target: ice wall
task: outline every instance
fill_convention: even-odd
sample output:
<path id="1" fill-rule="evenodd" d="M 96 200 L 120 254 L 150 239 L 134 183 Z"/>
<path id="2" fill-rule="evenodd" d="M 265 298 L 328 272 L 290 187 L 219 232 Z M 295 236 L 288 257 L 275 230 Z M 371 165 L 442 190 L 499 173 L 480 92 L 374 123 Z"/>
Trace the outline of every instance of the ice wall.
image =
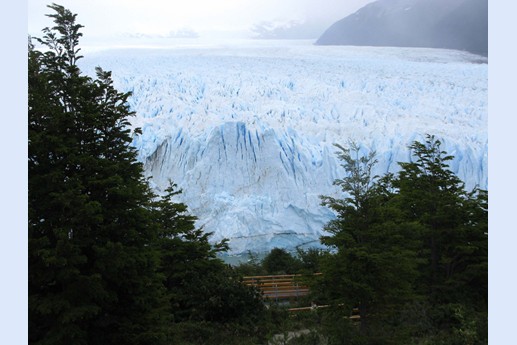
<path id="1" fill-rule="evenodd" d="M 397 162 L 410 160 L 407 146 L 414 140 L 422 140 L 426 132 L 442 139 L 444 149 L 456 157 L 450 167 L 471 188 L 476 185 L 487 188 L 488 117 L 487 104 L 487 60 L 478 56 L 452 50 L 356 47 L 319 47 L 303 44 L 276 46 L 234 46 L 153 50 L 124 50 L 101 52 L 84 59 L 83 70 L 91 70 L 97 65 L 112 71 L 116 87 L 122 91 L 133 91 L 129 104 L 138 115 L 131 122 L 144 133 L 133 141 L 157 191 L 165 188 L 170 178 L 183 189 L 182 199 L 206 230 L 215 232 L 213 239 L 229 238 L 232 252 L 263 251 L 276 247 L 292 248 L 302 245 L 316 245 L 325 225 L 334 215 L 320 204 L 319 195 L 341 195 L 332 182 L 344 174 L 336 157 L 333 143 L 345 144 L 350 140 L 357 142 L 365 152 L 376 150 L 379 161 L 376 174 L 398 170 Z"/>

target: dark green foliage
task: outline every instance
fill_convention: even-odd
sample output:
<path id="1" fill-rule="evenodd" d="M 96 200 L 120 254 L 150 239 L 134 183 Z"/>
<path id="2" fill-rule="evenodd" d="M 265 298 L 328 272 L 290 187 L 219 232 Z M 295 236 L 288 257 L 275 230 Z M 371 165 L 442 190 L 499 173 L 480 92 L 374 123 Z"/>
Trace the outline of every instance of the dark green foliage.
<path id="1" fill-rule="evenodd" d="M 141 164 L 136 161 L 136 151 L 129 145 L 132 140 L 127 118 L 131 113 L 125 103 L 129 94 L 119 93 L 113 88 L 109 73 L 98 69 L 96 81 L 81 75 L 75 63 L 79 58 L 77 45 L 81 26 L 75 23 L 75 16 L 59 5 L 51 5 L 55 27 L 44 30 L 44 37 L 37 40 L 50 50 L 44 53 L 29 48 L 29 161 L 29 342 L 41 344 L 56 344 L 119 343 L 132 344 L 159 343 L 164 341 L 166 315 L 162 307 L 165 297 L 161 278 L 156 272 L 159 257 L 150 245 L 155 241 L 156 233 L 149 210 L 152 195 L 143 177 Z"/>
<path id="2" fill-rule="evenodd" d="M 441 142 L 432 136 L 427 136 L 425 143 L 414 142 L 410 147 L 416 159 L 413 163 L 400 163 L 403 169 L 394 183 L 399 192 L 394 201 L 404 213 L 407 220 L 417 222 L 422 226 L 419 266 L 420 275 L 414 289 L 426 300 L 430 326 L 426 334 L 437 338 L 442 343 L 453 344 L 466 343 L 459 339 L 469 337 L 468 343 L 481 344 L 486 343 L 486 323 L 488 295 L 488 192 L 476 188 L 470 193 L 465 191 L 463 183 L 448 168 L 447 162 L 453 158 L 440 149 Z M 459 333 L 465 333 L 461 338 Z"/>
<path id="3" fill-rule="evenodd" d="M 321 263 L 322 259 L 328 252 L 322 249 L 310 248 L 306 250 L 298 248 L 296 252 L 296 258 L 299 262 L 299 268 L 297 273 L 307 274 L 314 273 L 319 273 L 321 270 Z"/>
<path id="4" fill-rule="evenodd" d="M 256 293 L 241 284 L 233 272 L 216 257 L 217 252 L 227 250 L 226 240 L 213 246 L 208 241 L 210 234 L 194 227 L 195 217 L 189 215 L 186 205 L 172 201 L 177 192 L 172 184 L 161 199 L 152 193 L 144 176 L 142 164 L 136 160 L 136 151 L 131 145 L 133 135 L 139 134 L 139 130 L 132 130 L 128 118 L 133 115 L 126 103 L 130 93 L 121 93 L 114 89 L 110 73 L 98 68 L 96 80 L 82 75 L 77 65 L 81 25 L 75 23 L 76 15 L 54 3 L 49 7 L 56 12 L 50 16 L 54 21 L 55 27 L 43 29 L 44 37 L 36 40 L 46 49 L 39 52 L 30 42 L 28 55 L 28 99 L 29 243 L 29 343 L 34 344 L 164 344 L 175 338 L 172 322 L 187 321 L 239 324 L 242 329 L 254 330 L 252 325 L 264 315 L 264 306 Z"/>
<path id="5" fill-rule="evenodd" d="M 236 323 L 218 323 L 202 321 L 189 321 L 171 325 L 173 336 L 170 343 L 176 345 L 248 345 L 265 344 L 265 338 L 256 332 L 250 335 L 249 327 L 244 327 L 240 324 Z"/>
<path id="6" fill-rule="evenodd" d="M 487 304 L 487 290 L 488 228 L 487 224 L 488 204 L 487 192 L 476 189 L 470 193 L 465 192 L 463 184 L 448 168 L 447 162 L 453 158 L 440 149 L 441 142 L 429 135 L 424 144 L 416 142 L 411 145 L 416 161 L 411 163 L 401 163 L 402 170 L 394 183 L 399 191 L 396 202 L 404 213 L 406 219 L 417 222 L 422 225 L 421 269 L 422 273 L 418 288 L 421 292 L 430 297 L 432 303 L 478 303 L 482 306 Z"/>
<path id="7" fill-rule="evenodd" d="M 414 344 L 459 344 L 463 345 L 472 344 L 488 344 L 488 315 L 487 310 L 483 311 L 476 310 L 469 306 L 457 303 L 433 305 L 424 301 L 417 301 L 407 306 L 402 312 L 400 317 L 400 321 L 409 337 Z"/>
<path id="8" fill-rule="evenodd" d="M 267 271 L 263 268 L 262 263 L 254 253 L 248 252 L 248 258 L 249 256 L 248 262 L 240 263 L 234 267 L 234 271 L 241 277 L 247 276 L 251 276 L 266 275 Z"/>
<path id="9" fill-rule="evenodd" d="M 322 242 L 337 249 L 336 254 L 329 254 L 322 264 L 322 274 L 313 289 L 319 293 L 314 298 L 342 307 L 334 310 L 345 318 L 353 307 L 358 307 L 361 317 L 359 337 L 354 334 L 354 341 L 364 340 L 366 344 L 424 343 L 430 339 L 431 343 L 455 344 L 464 343 L 483 344 L 486 340 L 487 291 L 487 220 L 488 204 L 487 191 L 476 189 L 468 194 L 464 189 L 463 182 L 450 171 L 446 163 L 453 158 L 440 149 L 441 142 L 432 136 L 427 136 L 425 143 L 415 142 L 410 146 L 415 162 L 400 163 L 402 170 L 396 175 L 388 174 L 379 178 L 370 175 L 375 162 L 374 155 L 360 156 L 358 146 L 353 144 L 349 150 L 339 146 L 341 151 L 339 155 L 348 174 L 345 178 L 336 181 L 346 195 L 343 199 L 323 198 L 324 203 L 337 213 L 337 219 L 330 222 L 326 228 L 332 235 L 322 238 Z M 330 342 L 339 341 L 331 337 Z M 336 326 L 340 331 L 346 328 Z"/>
<path id="10" fill-rule="evenodd" d="M 317 299 L 335 305 L 341 304 L 342 317 L 348 316 L 353 307 L 358 307 L 361 318 L 361 330 L 363 335 L 372 333 L 370 326 L 382 318 L 390 318 L 412 295 L 412 282 L 416 276 L 416 254 L 413 248 L 413 233 L 418 230 L 415 225 L 400 222 L 396 211 L 390 205 L 389 180 L 385 179 L 379 182 L 377 177 L 370 174 L 376 161 L 374 153 L 360 157 L 358 145 L 352 144 L 350 149 L 337 146 L 341 151 L 339 155 L 348 174 L 345 178 L 336 181 L 346 195 L 344 199 L 323 198 L 323 202 L 339 214 L 337 219 L 329 223 L 325 229 L 333 235 L 322 238 L 322 242 L 337 249 L 335 254 L 327 256 L 322 265 L 323 274 L 319 279 Z"/>
<path id="11" fill-rule="evenodd" d="M 237 275 L 226 265 L 216 257 L 218 252 L 227 250 L 226 240 L 214 245 L 210 244 L 208 240 L 211 233 L 206 233 L 194 226 L 196 218 L 188 214 L 186 204 L 174 202 L 172 198 L 181 192 L 176 190 L 176 186 L 171 183 L 165 194 L 155 204 L 155 218 L 159 224 L 159 238 L 156 243 L 161 254 L 160 272 L 165 276 L 165 283 L 170 301 L 169 311 L 175 322 L 195 321 L 224 322 L 253 322 L 263 314 L 264 306 L 259 296 L 255 291 L 244 286 Z"/>
<path id="12" fill-rule="evenodd" d="M 447 243 L 442 241 L 447 235 L 456 236 L 456 229 L 461 221 L 462 198 L 464 194 L 462 182 L 447 169 L 446 161 L 453 159 L 440 150 L 440 142 L 429 138 L 426 144 L 416 142 L 410 147 L 417 158 L 416 162 L 406 163 L 400 163 L 402 170 L 394 183 L 399 190 L 398 201 L 405 218 L 417 221 L 423 226 L 423 250 L 426 254 L 425 258 L 427 262 L 423 268 L 427 270 L 427 274 L 423 275 L 425 280 L 422 285 L 436 296 L 443 295 L 444 291 L 438 291 L 439 268 L 441 257 Z"/>
<path id="13" fill-rule="evenodd" d="M 301 268 L 299 260 L 294 257 L 288 252 L 284 249 L 278 248 L 273 248 L 270 252 L 262 261 L 262 266 L 268 274 L 293 274 L 297 272 Z"/>
<path id="14" fill-rule="evenodd" d="M 320 272 L 320 263 L 322 259 L 326 254 L 326 250 L 311 248 L 305 250 L 297 247 L 296 253 L 291 253 L 284 249 L 280 248 L 274 248 L 260 261 L 257 256 L 252 253 L 248 253 L 249 259 L 247 262 L 238 264 L 234 268 L 235 272 L 242 276 L 255 276 L 281 274 L 310 274 Z"/>

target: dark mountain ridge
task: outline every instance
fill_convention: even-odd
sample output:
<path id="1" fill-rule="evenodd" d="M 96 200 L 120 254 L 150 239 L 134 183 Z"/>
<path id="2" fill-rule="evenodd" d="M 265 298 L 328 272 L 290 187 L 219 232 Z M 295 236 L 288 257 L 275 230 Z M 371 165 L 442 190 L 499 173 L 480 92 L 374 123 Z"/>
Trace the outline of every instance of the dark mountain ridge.
<path id="1" fill-rule="evenodd" d="M 329 27 L 317 41 L 316 45 L 342 45 L 420 47 L 452 49 L 468 51 L 479 55 L 488 56 L 488 0 L 379 0 L 363 7 L 353 14 L 342 19 Z"/>

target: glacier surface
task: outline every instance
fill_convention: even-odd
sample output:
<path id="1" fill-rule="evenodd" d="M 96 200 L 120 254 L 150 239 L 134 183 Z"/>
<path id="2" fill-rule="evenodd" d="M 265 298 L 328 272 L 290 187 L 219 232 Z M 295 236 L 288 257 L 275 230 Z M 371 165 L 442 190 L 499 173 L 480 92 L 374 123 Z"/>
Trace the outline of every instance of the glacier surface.
<path id="1" fill-rule="evenodd" d="M 460 51 L 417 48 L 314 46 L 306 42 L 273 42 L 242 45 L 188 46 L 163 49 L 120 49 L 95 52 L 81 60 L 81 69 L 91 75 L 96 65 L 112 72 L 117 90 L 133 92 L 128 102 L 137 115 L 130 120 L 144 132 L 133 140 L 153 186 L 160 193 L 172 179 L 183 191 L 178 200 L 186 203 L 206 231 L 214 231 L 213 241 L 229 238 L 232 253 L 263 252 L 275 247 L 290 249 L 300 246 L 317 246 L 325 224 L 335 216 L 329 209 L 320 205 L 320 195 L 342 195 L 332 181 L 345 175 L 336 157 L 334 143 L 345 145 L 351 140 L 359 144 L 363 152 L 376 151 L 378 160 L 376 174 L 398 171 L 398 161 L 410 161 L 407 147 L 413 140 L 422 140 L 426 134 L 433 134 L 442 140 L 444 149 L 456 157 L 450 167 L 465 183 L 468 190 L 477 185 L 487 190 L 488 140 L 488 62 L 486 58 Z"/>

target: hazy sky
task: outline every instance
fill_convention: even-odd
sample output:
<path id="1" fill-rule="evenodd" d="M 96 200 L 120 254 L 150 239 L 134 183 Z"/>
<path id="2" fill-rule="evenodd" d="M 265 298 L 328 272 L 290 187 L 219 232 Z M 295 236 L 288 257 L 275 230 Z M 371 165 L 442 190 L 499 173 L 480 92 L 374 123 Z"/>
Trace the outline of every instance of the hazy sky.
<path id="1" fill-rule="evenodd" d="M 77 22 L 85 26 L 82 31 L 85 38 L 105 38 L 131 34 L 166 35 L 181 29 L 190 29 L 205 37 L 212 35 L 238 35 L 242 37 L 249 36 L 254 25 L 261 22 L 287 23 L 291 21 L 308 22 L 325 29 L 336 21 L 352 13 L 374 0 L 183 0 L 57 0 L 55 2 L 66 7 L 78 15 Z M 40 0 L 28 0 L 28 34 L 39 36 L 43 27 L 52 25 L 51 19 L 45 16 L 52 11 L 46 7 L 52 1 Z"/>

